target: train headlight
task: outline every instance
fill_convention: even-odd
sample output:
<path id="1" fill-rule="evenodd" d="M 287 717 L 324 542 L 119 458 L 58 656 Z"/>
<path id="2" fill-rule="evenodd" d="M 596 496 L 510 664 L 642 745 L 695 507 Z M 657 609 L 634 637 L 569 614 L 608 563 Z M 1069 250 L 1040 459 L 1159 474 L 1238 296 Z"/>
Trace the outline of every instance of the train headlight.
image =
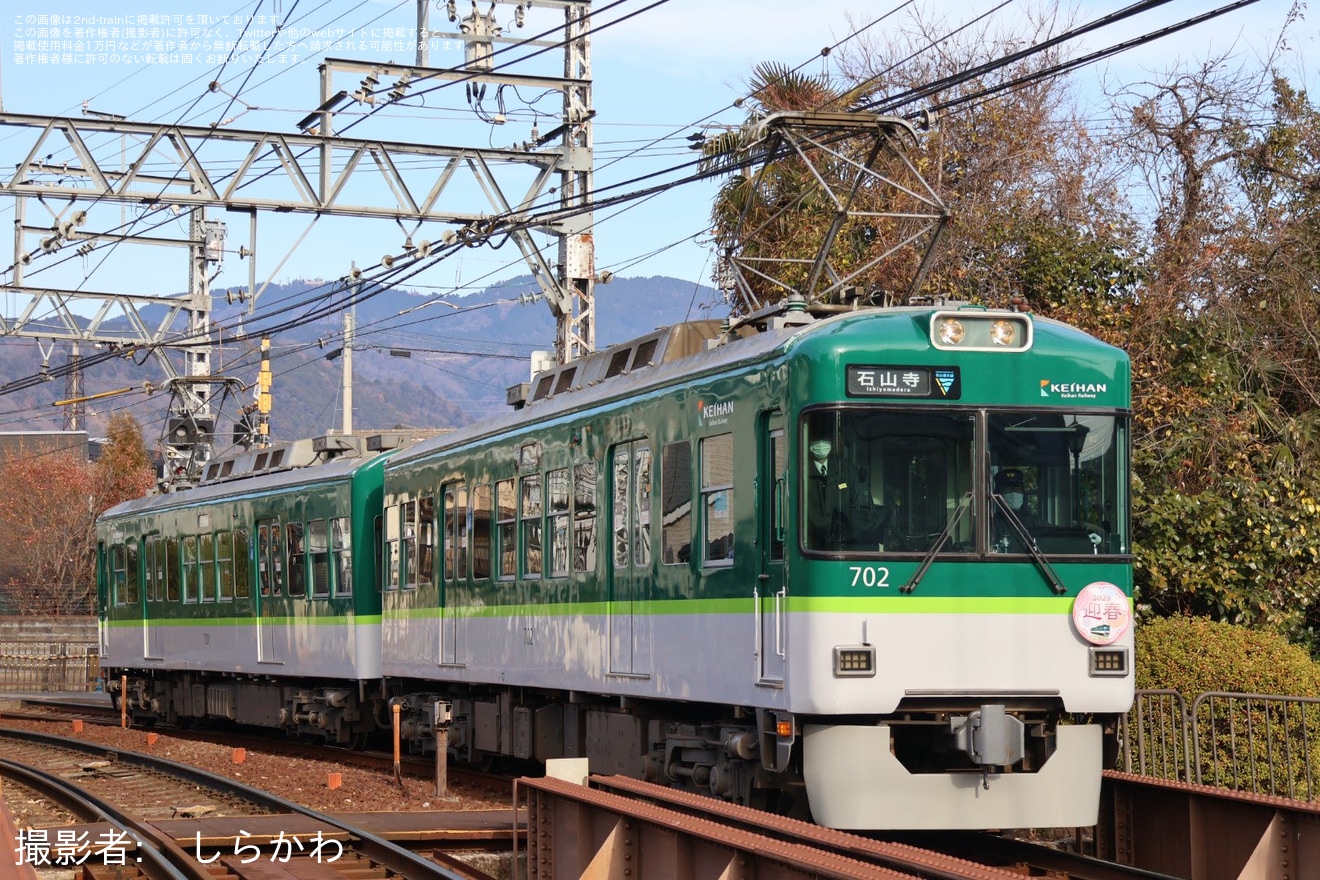
<path id="1" fill-rule="evenodd" d="M 939 340 L 946 345 L 957 345 L 962 342 L 965 335 L 965 328 L 959 320 L 952 318 L 942 318 L 938 326 Z"/>
<path id="2" fill-rule="evenodd" d="M 849 645 L 834 647 L 833 668 L 835 677 L 873 677 L 876 673 L 876 654 L 875 647 L 870 645 Z"/>
<path id="3" fill-rule="evenodd" d="M 1016 325 L 1012 322 L 1005 320 L 995 320 L 991 327 L 990 338 L 993 344 L 1000 346 L 1011 346 L 1015 339 L 1017 332 Z"/>
<path id="4" fill-rule="evenodd" d="M 1128 673 L 1128 653 L 1126 648 L 1092 647 L 1090 652 L 1089 675 L 1093 677 L 1125 677 Z"/>

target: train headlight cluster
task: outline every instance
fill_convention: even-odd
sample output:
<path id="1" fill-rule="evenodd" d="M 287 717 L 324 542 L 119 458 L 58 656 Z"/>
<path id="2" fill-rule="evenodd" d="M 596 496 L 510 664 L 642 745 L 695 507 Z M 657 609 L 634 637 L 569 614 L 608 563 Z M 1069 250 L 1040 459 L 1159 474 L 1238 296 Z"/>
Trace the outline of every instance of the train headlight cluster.
<path id="1" fill-rule="evenodd" d="M 876 673 L 876 654 L 875 647 L 870 645 L 850 645 L 834 647 L 833 669 L 835 677 L 873 677 Z"/>
<path id="2" fill-rule="evenodd" d="M 980 311 L 971 309 L 962 309 L 956 312 L 948 311 L 936 312 L 931 318 L 930 334 L 932 343 L 936 349 L 966 351 L 970 350 L 991 351 L 1025 351 L 1031 347 L 1033 325 L 1030 316 L 1024 313 Z"/>

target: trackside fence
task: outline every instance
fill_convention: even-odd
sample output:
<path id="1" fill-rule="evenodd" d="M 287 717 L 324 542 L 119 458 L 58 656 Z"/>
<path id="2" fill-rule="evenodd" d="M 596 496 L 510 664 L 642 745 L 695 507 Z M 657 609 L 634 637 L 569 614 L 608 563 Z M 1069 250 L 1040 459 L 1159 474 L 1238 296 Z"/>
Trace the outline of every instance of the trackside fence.
<path id="1" fill-rule="evenodd" d="M 1320 799 L 1320 698 L 1243 693 L 1211 692 L 1199 695 L 1189 706 L 1180 692 L 1168 690 L 1138 690 L 1132 711 L 1125 717 L 1121 729 L 1123 770 L 1138 774 L 1309 801 Z"/>
<path id="2" fill-rule="evenodd" d="M 91 691 L 97 688 L 99 674 L 99 656 L 96 644 L 63 642 L 0 642 L 0 692 Z"/>

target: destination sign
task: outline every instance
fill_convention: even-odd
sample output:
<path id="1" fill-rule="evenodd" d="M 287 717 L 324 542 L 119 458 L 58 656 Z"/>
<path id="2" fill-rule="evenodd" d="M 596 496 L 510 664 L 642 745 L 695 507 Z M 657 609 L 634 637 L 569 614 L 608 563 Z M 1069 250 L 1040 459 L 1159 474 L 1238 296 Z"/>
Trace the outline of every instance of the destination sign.
<path id="1" fill-rule="evenodd" d="M 849 397 L 887 397 L 912 398 L 960 399 L 961 387 L 959 367 L 902 366 L 898 365 L 848 365 L 846 369 L 846 390 Z"/>

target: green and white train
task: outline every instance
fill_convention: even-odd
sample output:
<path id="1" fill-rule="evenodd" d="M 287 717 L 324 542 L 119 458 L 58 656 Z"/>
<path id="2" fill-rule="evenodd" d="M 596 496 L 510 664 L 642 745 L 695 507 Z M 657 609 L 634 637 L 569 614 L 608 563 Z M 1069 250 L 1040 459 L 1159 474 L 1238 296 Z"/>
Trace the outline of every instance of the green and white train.
<path id="1" fill-rule="evenodd" d="M 140 721 L 227 718 L 350 743 L 389 725 L 394 704 L 413 750 L 433 750 L 435 721 L 447 722 L 451 758 L 588 758 L 592 772 L 629 774 L 776 809 L 804 811 L 825 826 L 859 829 L 1032 827 L 1094 824 L 1102 769 L 1133 694 L 1128 474 L 1129 362 L 1125 354 L 1070 327 L 1024 313 L 948 306 L 853 310 L 790 303 L 738 321 L 682 323 L 534 376 L 506 415 L 395 451 L 332 454 L 343 438 L 266 450 L 211 464 L 200 488 L 128 502 L 104 514 L 99 525 L 103 667 L 112 691 Z"/>

